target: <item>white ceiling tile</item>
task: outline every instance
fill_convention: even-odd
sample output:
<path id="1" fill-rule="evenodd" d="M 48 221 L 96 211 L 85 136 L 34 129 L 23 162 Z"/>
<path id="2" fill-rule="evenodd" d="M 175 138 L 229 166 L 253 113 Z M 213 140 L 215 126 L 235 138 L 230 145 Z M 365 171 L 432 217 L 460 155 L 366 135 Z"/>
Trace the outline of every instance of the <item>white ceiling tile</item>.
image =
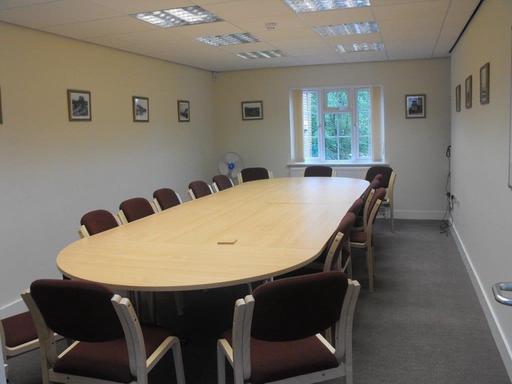
<path id="1" fill-rule="evenodd" d="M 262 40 L 302 39 L 309 39 L 314 38 L 319 35 L 313 30 L 311 26 L 305 24 L 297 16 L 282 16 L 275 20 L 276 25 L 274 30 L 268 30 L 265 24 L 270 19 L 266 18 L 256 19 L 248 21 L 240 21 L 236 24 L 241 28 L 253 34 Z"/>
<path id="2" fill-rule="evenodd" d="M 197 37 L 213 35 L 219 35 L 236 33 L 247 32 L 230 23 L 224 21 L 218 22 L 185 26 L 173 28 L 176 33 L 182 36 L 187 37 L 194 39 Z"/>
<path id="3" fill-rule="evenodd" d="M 225 52 L 225 54 L 230 55 L 235 54 L 241 52 L 250 52 L 262 50 L 274 50 L 278 48 L 271 44 L 264 42 L 260 42 L 256 43 L 238 44 L 219 47 L 210 47 L 221 52 Z"/>
<path id="4" fill-rule="evenodd" d="M 0 11 L 0 20 L 33 28 L 38 28 L 46 26 L 71 23 L 121 16 L 119 12 L 113 10 L 91 2 L 86 2 L 82 0 L 61 0 L 48 3 L 35 4 L 30 6 L 18 8 L 12 8 Z"/>
<path id="5" fill-rule="evenodd" d="M 239 1 L 206 5 L 205 8 L 222 18 L 226 20 L 232 21 L 235 26 L 238 21 L 258 19 L 264 18 L 268 21 L 275 21 L 274 18 L 281 16 L 291 16 L 295 13 L 281 0 L 242 0 Z"/>
<path id="6" fill-rule="evenodd" d="M 339 44 L 350 44 L 356 42 L 381 42 L 382 40 L 380 33 L 370 33 L 372 34 L 350 35 L 345 35 L 329 37 L 323 39 L 326 43 L 332 46 L 335 46 Z"/>
<path id="7" fill-rule="evenodd" d="M 433 1 L 431 0 L 371 0 L 371 5 L 374 7 L 386 6 L 393 5 L 402 4 L 413 3 L 424 2 Z"/>
<path id="8" fill-rule="evenodd" d="M 382 51 L 376 52 L 355 52 L 340 54 L 343 58 L 345 62 L 356 62 L 377 61 L 382 61 L 387 59 L 386 52 Z"/>
<path id="9" fill-rule="evenodd" d="M 136 32 L 141 31 L 150 31 L 158 28 L 150 24 L 139 21 L 129 16 L 123 16 L 114 18 L 97 20 L 85 22 L 59 25 L 55 26 L 44 27 L 40 28 L 45 31 L 70 37 L 78 39 L 95 37 Z"/>
<path id="10" fill-rule="evenodd" d="M 28 6 L 30 5 L 42 3 L 48 3 L 55 0 L 1 0 L 0 3 L 0 10 L 12 8 Z"/>
<path id="11" fill-rule="evenodd" d="M 159 10 L 177 8 L 196 4 L 194 1 L 188 0 L 116 0 L 92 0 L 96 3 L 127 14 Z"/>
<path id="12" fill-rule="evenodd" d="M 394 20 L 395 22 L 408 21 L 415 21 L 420 22 L 423 20 L 436 20 L 440 19 L 439 22 L 442 22 L 449 6 L 450 0 L 432 0 L 428 1 L 425 1 L 380 7 L 373 8 L 373 13 L 377 22 L 380 22 L 384 20 Z"/>

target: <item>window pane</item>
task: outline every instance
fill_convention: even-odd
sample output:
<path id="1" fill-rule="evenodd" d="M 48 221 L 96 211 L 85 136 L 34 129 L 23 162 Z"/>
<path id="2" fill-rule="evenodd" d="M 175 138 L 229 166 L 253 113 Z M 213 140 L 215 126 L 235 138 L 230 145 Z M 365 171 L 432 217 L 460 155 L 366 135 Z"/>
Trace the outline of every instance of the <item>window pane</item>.
<path id="1" fill-rule="evenodd" d="M 337 118 L 338 114 L 332 113 L 327 113 L 324 115 L 325 135 L 326 136 L 337 136 L 337 127 L 338 123 Z"/>
<path id="2" fill-rule="evenodd" d="M 326 138 L 325 141 L 325 160 L 338 160 L 338 145 L 337 138 Z"/>
<path id="3" fill-rule="evenodd" d="M 303 91 L 302 105 L 303 117 L 304 153 L 305 158 L 311 158 L 318 157 L 318 119 L 319 97 L 319 93 L 316 91 Z"/>
<path id="4" fill-rule="evenodd" d="M 327 91 L 326 96 L 327 108 L 333 108 L 337 109 L 348 108 L 349 100 L 348 90 L 334 90 L 332 91 Z"/>
<path id="5" fill-rule="evenodd" d="M 361 136 L 366 136 L 371 135 L 371 105 L 370 88 L 365 88 L 363 89 L 358 89 L 356 92 L 357 114 L 359 134 Z"/>
<path id="6" fill-rule="evenodd" d="M 339 135 L 342 136 L 351 136 L 352 134 L 352 114 L 349 112 L 345 112 L 341 113 L 341 118 L 339 130 Z"/>
<path id="7" fill-rule="evenodd" d="M 340 156 L 340 160 L 348 160 L 352 159 L 352 142 L 351 137 L 341 137 L 339 140 Z"/>
<path id="8" fill-rule="evenodd" d="M 360 136 L 359 139 L 359 158 L 364 159 L 368 159 L 370 154 L 370 150 L 369 145 L 370 145 L 370 141 L 368 136 Z"/>

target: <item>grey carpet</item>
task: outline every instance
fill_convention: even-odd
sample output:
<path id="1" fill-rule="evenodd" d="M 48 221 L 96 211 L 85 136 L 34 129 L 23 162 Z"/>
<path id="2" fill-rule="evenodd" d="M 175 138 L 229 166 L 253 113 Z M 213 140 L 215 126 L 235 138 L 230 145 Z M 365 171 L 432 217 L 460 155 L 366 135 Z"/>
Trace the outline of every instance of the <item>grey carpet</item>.
<path id="1" fill-rule="evenodd" d="M 354 326 L 354 384 L 449 384 L 509 384 L 510 382 L 469 279 L 452 238 L 439 233 L 439 222 L 397 221 L 396 232 L 392 234 L 385 223 L 377 223 L 376 238 L 376 291 L 370 294 L 366 289 L 367 281 L 363 254 L 354 254 L 354 277 L 362 283 L 363 287 L 358 304 Z M 159 320 L 164 323 L 171 323 L 184 340 L 184 359 L 188 383 L 216 383 L 215 338 L 224 328 L 229 327 L 233 299 L 244 294 L 245 286 L 236 288 L 193 293 L 186 296 L 186 316 L 180 322 L 171 310 L 164 312 Z M 40 384 L 39 352 L 31 352 L 10 361 L 10 382 L 16 384 Z M 174 382 L 170 358 L 165 358 L 150 376 L 150 384 L 170 383 Z M 168 297 L 160 297 L 161 307 L 174 308 Z"/>

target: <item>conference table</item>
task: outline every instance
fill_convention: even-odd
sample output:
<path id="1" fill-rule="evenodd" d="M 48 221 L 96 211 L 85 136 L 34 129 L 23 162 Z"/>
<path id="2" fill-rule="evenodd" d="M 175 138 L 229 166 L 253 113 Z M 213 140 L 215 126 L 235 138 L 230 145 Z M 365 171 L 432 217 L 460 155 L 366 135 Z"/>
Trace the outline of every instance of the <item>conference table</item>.
<path id="1" fill-rule="evenodd" d="M 196 200 L 188 201 L 180 205 L 119 227 L 74 242 L 63 249 L 57 257 L 57 268 L 69 278 L 100 283 L 116 290 L 143 291 L 182 291 L 223 287 L 263 280 L 300 268 L 316 258 L 322 251 L 327 241 L 336 229 L 341 219 L 355 201 L 369 185 L 367 181 L 340 177 L 324 178 L 278 178 L 249 182 Z"/>

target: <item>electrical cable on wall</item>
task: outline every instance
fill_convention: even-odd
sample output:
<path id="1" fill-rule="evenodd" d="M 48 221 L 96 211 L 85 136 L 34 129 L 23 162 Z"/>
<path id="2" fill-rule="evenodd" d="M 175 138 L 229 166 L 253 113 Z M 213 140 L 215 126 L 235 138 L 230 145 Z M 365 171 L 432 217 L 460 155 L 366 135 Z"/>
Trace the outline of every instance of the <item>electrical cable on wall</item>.
<path id="1" fill-rule="evenodd" d="M 440 229 L 440 233 L 444 233 L 448 235 L 451 224 L 452 216 L 451 214 L 453 207 L 452 195 L 450 190 L 451 172 L 451 145 L 449 145 L 446 150 L 445 154 L 448 160 L 448 173 L 445 186 L 445 192 L 447 200 L 447 205 L 442 219 L 441 220 Z"/>

